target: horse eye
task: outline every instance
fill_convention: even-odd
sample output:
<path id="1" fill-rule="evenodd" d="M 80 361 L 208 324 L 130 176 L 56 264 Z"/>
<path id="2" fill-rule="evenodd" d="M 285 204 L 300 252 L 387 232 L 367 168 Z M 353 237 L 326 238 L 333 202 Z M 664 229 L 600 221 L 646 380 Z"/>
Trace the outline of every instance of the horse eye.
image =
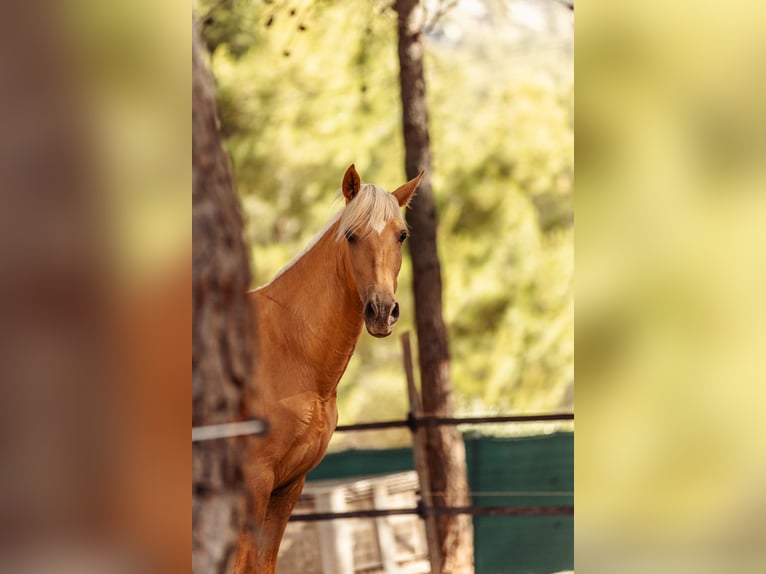
<path id="1" fill-rule="evenodd" d="M 407 239 L 408 235 L 409 234 L 405 231 L 402 231 L 399 237 L 399 242 L 402 243 Z"/>
<path id="2" fill-rule="evenodd" d="M 348 242 L 352 244 L 356 242 L 357 238 L 350 230 L 345 232 L 345 236 Z"/>

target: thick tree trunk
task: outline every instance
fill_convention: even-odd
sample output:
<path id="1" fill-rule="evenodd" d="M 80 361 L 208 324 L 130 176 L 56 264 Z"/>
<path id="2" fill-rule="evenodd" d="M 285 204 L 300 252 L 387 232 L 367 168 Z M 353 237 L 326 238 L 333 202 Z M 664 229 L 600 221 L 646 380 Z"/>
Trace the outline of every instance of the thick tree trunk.
<path id="1" fill-rule="evenodd" d="M 193 32 L 193 116 L 192 165 L 193 169 L 192 374 L 192 425 L 197 426 L 235 421 L 241 418 L 243 390 L 253 372 L 251 352 L 255 348 L 252 315 L 245 296 L 251 280 L 248 259 L 242 236 L 243 224 L 227 158 L 222 148 L 216 121 L 213 79 L 203 63 L 196 25 Z M 193 498 L 192 515 L 192 572 L 201 574 L 231 572 L 238 538 L 244 524 L 247 499 L 243 486 L 241 469 L 244 438 L 228 438 L 192 443 Z"/>
<path id="2" fill-rule="evenodd" d="M 421 28 L 416 24 L 418 0 L 397 0 L 395 6 L 398 16 L 398 48 L 405 151 L 405 166 L 408 179 L 414 177 L 422 170 L 426 172 L 406 216 L 411 228 L 410 251 L 413 268 L 413 282 L 423 409 L 426 414 L 452 417 L 450 366 L 447 333 L 442 314 L 442 281 L 436 241 L 436 213 L 431 182 L 431 161 L 424 70 L 424 47 Z M 427 428 L 427 455 L 433 506 L 464 506 L 469 504 L 464 442 L 456 426 L 442 426 Z M 473 534 L 471 517 L 467 515 L 437 517 L 437 530 L 441 553 L 441 573 L 446 574 L 473 573 Z"/>

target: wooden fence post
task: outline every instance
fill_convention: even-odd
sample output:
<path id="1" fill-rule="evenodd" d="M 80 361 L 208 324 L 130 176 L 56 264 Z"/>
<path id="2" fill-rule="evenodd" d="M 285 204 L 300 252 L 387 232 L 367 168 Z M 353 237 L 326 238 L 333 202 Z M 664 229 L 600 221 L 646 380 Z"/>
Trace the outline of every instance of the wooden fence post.
<path id="1" fill-rule="evenodd" d="M 420 485 L 421 497 L 424 513 L 428 551 L 432 574 L 441 574 L 441 559 L 436 527 L 435 517 L 430 510 L 433 508 L 430 490 L 429 473 L 425 449 L 425 429 L 417 425 L 413 433 L 413 451 L 415 466 Z M 405 332 L 400 336 L 403 350 L 404 368 L 406 376 L 411 418 L 419 419 L 423 414 L 419 395 L 415 383 L 410 339 L 409 332 Z"/>

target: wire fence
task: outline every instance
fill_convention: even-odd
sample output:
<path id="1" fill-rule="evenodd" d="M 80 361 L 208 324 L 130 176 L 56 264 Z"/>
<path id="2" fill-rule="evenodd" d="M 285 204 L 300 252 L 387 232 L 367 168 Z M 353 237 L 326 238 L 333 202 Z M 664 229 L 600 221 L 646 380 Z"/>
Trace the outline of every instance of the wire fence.
<path id="1" fill-rule="evenodd" d="M 429 415 L 417 417 L 410 412 L 406 419 L 340 425 L 336 427 L 335 432 L 365 431 L 395 428 L 408 428 L 413 432 L 422 427 L 430 427 L 442 425 L 481 424 L 490 423 L 515 423 L 574 420 L 574 413 L 560 413 L 494 416 L 456 417 L 440 417 Z M 244 421 L 192 427 L 192 442 L 196 442 L 251 435 L 256 436 L 266 434 L 268 430 L 268 423 L 258 418 Z"/>
<path id="2" fill-rule="evenodd" d="M 574 515 L 573 505 L 542 505 L 520 506 L 516 505 L 451 507 L 447 506 L 426 506 L 421 499 L 416 507 L 385 509 L 367 509 L 344 512 L 324 512 L 293 514 L 289 520 L 293 522 L 311 522 L 327 520 L 362 518 L 377 518 L 395 515 L 417 515 L 424 520 L 430 516 L 469 514 L 473 516 L 531 516 Z M 469 417 L 440 417 L 429 415 L 417 417 L 409 413 L 407 419 L 340 425 L 336 428 L 336 432 L 365 431 L 406 427 L 414 434 L 418 428 L 445 425 L 539 422 L 544 421 L 574 421 L 574 413 L 558 413 Z M 562 492 L 533 492 L 515 493 L 509 492 L 471 493 L 471 496 L 572 496 L 572 491 Z M 428 498 L 438 497 L 440 493 L 430 493 Z"/>
<path id="3" fill-rule="evenodd" d="M 324 512 L 293 514 L 289 520 L 295 522 L 311 522 L 328 520 L 362 518 L 377 518 L 395 515 L 417 515 L 424 519 L 429 516 L 434 516 L 468 514 L 474 516 L 510 516 L 573 515 L 574 507 L 570 505 L 544 505 L 522 506 L 509 505 L 497 506 L 465 506 L 461 507 L 425 506 L 421 500 L 416 507 L 385 509 L 368 509 L 344 512 Z M 409 428 L 414 434 L 418 428 L 448 425 L 506 423 L 519 423 L 549 421 L 567 421 L 574 420 L 574 413 L 561 413 L 460 417 L 441 417 L 426 415 L 418 417 L 409 412 L 406 419 L 339 425 L 335 432 L 351 432 L 377 430 L 395 428 Z M 261 435 L 268 432 L 268 425 L 264 420 L 254 419 L 248 421 L 192 427 L 192 442 L 251 435 Z M 537 492 L 533 493 L 491 492 L 486 493 L 478 492 L 470 496 L 571 496 L 573 492 Z M 438 497 L 438 493 L 430 493 L 429 497 Z"/>
<path id="4" fill-rule="evenodd" d="M 539 414 L 494 416 L 458 417 L 439 417 L 431 415 L 424 415 L 418 418 L 410 412 L 406 420 L 382 421 L 344 425 L 340 425 L 336 428 L 336 432 L 376 430 L 405 427 L 409 428 L 413 432 L 421 427 L 428 427 L 444 425 L 478 424 L 493 423 L 516 423 L 550 421 L 561 421 L 574 420 L 574 413 L 561 413 Z"/>
<path id="5" fill-rule="evenodd" d="M 475 516 L 508 516 L 573 515 L 574 507 L 570 505 L 546 506 L 474 506 L 452 507 L 428 507 L 421 504 L 413 508 L 376 509 L 370 509 L 342 512 L 325 512 L 293 514 L 289 520 L 293 522 L 311 522 L 327 520 L 362 518 L 377 518 L 395 515 L 417 515 L 424 519 L 428 516 L 452 515 L 467 514 Z"/>

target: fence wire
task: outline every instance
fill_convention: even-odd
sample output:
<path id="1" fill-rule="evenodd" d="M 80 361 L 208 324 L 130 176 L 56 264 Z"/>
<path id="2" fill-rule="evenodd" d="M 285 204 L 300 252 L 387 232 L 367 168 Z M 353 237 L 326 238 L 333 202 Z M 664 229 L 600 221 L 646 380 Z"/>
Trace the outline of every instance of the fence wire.
<path id="1" fill-rule="evenodd" d="M 380 421 L 336 426 L 335 432 L 364 431 L 407 427 L 414 433 L 418 428 L 445 425 L 477 424 L 492 423 L 514 423 L 574 420 L 574 413 L 568 413 L 467 417 L 439 417 L 431 415 L 416 417 L 410 413 L 406 419 L 402 420 Z M 266 421 L 259 419 L 253 419 L 244 421 L 192 427 L 192 442 L 253 435 L 262 435 L 268 433 L 268 425 Z"/>
<path id="2" fill-rule="evenodd" d="M 475 516 L 509 516 L 574 515 L 574 507 L 570 505 L 526 506 L 475 506 L 453 507 L 427 507 L 420 504 L 416 507 L 389 509 L 370 509 L 342 512 L 324 512 L 292 514 L 289 520 L 293 522 L 312 522 L 328 520 L 363 518 L 376 518 L 397 515 L 417 515 L 422 518 L 431 515 L 452 515 L 467 514 Z"/>

